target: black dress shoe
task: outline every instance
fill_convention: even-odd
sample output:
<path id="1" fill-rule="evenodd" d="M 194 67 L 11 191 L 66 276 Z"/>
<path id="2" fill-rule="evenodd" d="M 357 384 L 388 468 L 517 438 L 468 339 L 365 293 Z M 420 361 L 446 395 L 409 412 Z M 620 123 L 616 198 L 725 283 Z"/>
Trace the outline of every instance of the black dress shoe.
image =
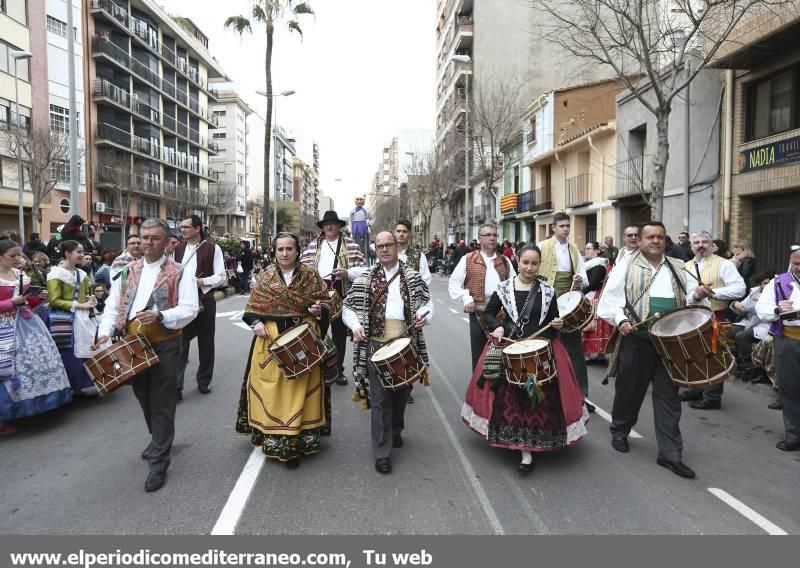
<path id="1" fill-rule="evenodd" d="M 151 471 L 145 483 L 145 491 L 149 492 L 153 492 L 158 490 L 163 487 L 166 481 L 166 471 Z"/>
<path id="2" fill-rule="evenodd" d="M 684 402 L 691 401 L 698 401 L 703 399 L 702 391 L 689 389 L 687 389 L 680 392 L 679 395 L 680 400 Z"/>
<path id="3" fill-rule="evenodd" d="M 406 402 L 407 404 L 411 404 L 415 402 L 415 401 L 412 395 L 409 393 L 406 398 Z"/>
<path id="4" fill-rule="evenodd" d="M 627 438 L 612 437 L 611 446 L 616 450 L 623 453 L 627 453 L 629 451 L 629 447 L 628 443 Z"/>
<path id="5" fill-rule="evenodd" d="M 595 413 L 596 409 L 596 406 L 586 401 L 585 400 L 585 405 L 588 413 Z"/>
<path id="6" fill-rule="evenodd" d="M 181 402 L 183 399 L 182 390 L 178 389 L 177 391 L 176 398 L 176 402 Z"/>
<path id="7" fill-rule="evenodd" d="M 790 444 L 785 441 L 787 440 L 781 440 L 776 444 L 776 448 L 780 450 L 788 452 L 791 451 L 796 451 L 800 450 L 800 442 Z"/>
<path id="8" fill-rule="evenodd" d="M 299 468 L 300 463 L 300 459 L 301 458 L 297 457 L 286 461 L 286 468 L 290 470 L 293 470 Z"/>
<path id="9" fill-rule="evenodd" d="M 518 464 L 517 471 L 522 474 L 526 474 L 532 472 L 534 468 L 534 463 L 532 462 L 530 463 L 522 463 Z"/>
<path id="10" fill-rule="evenodd" d="M 769 404 L 768 407 L 769 409 L 778 410 L 782 410 L 783 408 L 783 404 L 781 399 L 779 399 Z"/>
<path id="11" fill-rule="evenodd" d="M 386 474 L 391 473 L 392 467 L 390 458 L 381 458 L 376 460 L 375 467 L 376 471 L 382 474 Z"/>
<path id="12" fill-rule="evenodd" d="M 721 401 L 717 400 L 712 400 L 704 399 L 702 400 L 690 402 L 689 406 L 692 408 L 705 410 L 712 409 L 721 409 Z"/>
<path id="13" fill-rule="evenodd" d="M 348 384 L 348 380 L 344 375 L 340 375 L 335 381 L 337 385 L 346 385 Z"/>
<path id="14" fill-rule="evenodd" d="M 393 437 L 392 447 L 394 448 L 398 448 L 402 447 L 404 442 L 402 436 L 398 434 Z"/>
<path id="15" fill-rule="evenodd" d="M 661 458 L 657 458 L 657 464 L 658 464 L 669 469 L 674 473 L 679 476 L 686 478 L 695 478 L 696 474 L 693 470 L 680 461 L 675 462 L 666 460 Z"/>
<path id="16" fill-rule="evenodd" d="M 203 394 L 209 394 L 212 390 L 212 388 L 208 385 L 198 385 L 198 391 Z"/>

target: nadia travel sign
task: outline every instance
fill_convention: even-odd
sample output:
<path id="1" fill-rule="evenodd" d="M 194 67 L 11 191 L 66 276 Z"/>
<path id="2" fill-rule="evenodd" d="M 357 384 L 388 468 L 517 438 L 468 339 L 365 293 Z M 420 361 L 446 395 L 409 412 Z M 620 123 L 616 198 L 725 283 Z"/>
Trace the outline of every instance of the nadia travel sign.
<path id="1" fill-rule="evenodd" d="M 741 152 L 739 160 L 739 169 L 740 173 L 744 173 L 771 167 L 786 165 L 800 161 L 800 137 L 794 137 L 788 139 L 761 146 Z"/>

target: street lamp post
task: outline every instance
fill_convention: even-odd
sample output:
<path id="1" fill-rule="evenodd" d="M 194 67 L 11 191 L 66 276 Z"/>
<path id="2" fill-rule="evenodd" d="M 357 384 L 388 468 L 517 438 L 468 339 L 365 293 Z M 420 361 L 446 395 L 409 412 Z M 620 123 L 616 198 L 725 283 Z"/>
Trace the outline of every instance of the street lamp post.
<path id="1" fill-rule="evenodd" d="M 273 239 L 277 232 L 277 184 L 274 184 L 273 191 L 273 205 L 272 203 L 273 211 Z M 295 94 L 296 90 L 285 90 L 277 94 L 273 93 L 271 96 L 274 99 L 279 96 L 287 97 Z M 270 97 L 265 91 L 259 90 L 255 93 L 265 97 Z M 276 122 L 277 120 L 277 102 L 274 100 L 274 116 Z M 274 139 L 275 124 L 273 122 L 271 135 Z M 277 176 L 277 162 L 274 166 Z"/>
<path id="2" fill-rule="evenodd" d="M 14 60 L 15 100 L 16 115 L 15 128 L 15 134 L 17 139 L 16 146 L 18 177 L 18 222 L 19 238 L 24 242 L 25 240 L 24 225 L 24 180 L 23 163 L 21 154 L 20 143 L 21 138 L 19 125 L 20 119 L 18 77 L 18 70 L 19 60 L 28 60 L 32 58 L 32 54 L 28 51 L 12 50 L 9 53 Z"/>
<path id="3" fill-rule="evenodd" d="M 464 168 L 465 172 L 465 195 L 464 210 L 465 242 L 469 241 L 469 195 L 470 191 L 469 186 L 469 97 L 469 75 L 465 73 L 465 146 L 464 150 L 465 154 L 464 158 L 465 162 Z M 457 63 L 468 64 L 471 62 L 471 57 L 467 55 L 453 55 L 450 60 Z"/>

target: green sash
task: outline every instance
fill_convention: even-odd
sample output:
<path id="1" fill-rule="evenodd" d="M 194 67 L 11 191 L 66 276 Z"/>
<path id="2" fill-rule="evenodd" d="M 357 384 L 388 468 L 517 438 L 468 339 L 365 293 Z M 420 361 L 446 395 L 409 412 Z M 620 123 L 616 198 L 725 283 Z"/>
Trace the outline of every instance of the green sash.
<path id="1" fill-rule="evenodd" d="M 673 297 L 672 298 L 656 297 L 650 297 L 649 312 L 647 318 L 653 317 L 657 313 L 665 314 L 677 308 L 677 299 Z M 641 338 L 649 338 L 649 329 L 651 324 L 649 324 L 633 333 Z"/>

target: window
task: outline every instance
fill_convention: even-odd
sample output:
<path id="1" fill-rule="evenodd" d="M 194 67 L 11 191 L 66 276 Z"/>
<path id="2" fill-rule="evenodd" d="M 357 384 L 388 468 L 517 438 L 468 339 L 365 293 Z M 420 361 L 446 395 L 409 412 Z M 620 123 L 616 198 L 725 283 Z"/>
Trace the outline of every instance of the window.
<path id="1" fill-rule="evenodd" d="M 27 0 L 0 0 L 0 11 L 6 14 L 13 19 L 27 26 Z"/>
<path id="2" fill-rule="evenodd" d="M 529 131 L 527 135 L 527 143 L 530 144 L 536 142 L 536 138 L 537 132 L 536 134 L 537 126 L 536 118 L 535 116 L 530 119 L 529 124 Z"/>
<path id="3" fill-rule="evenodd" d="M 66 23 L 51 16 L 47 14 L 47 30 L 63 37 L 67 37 L 67 31 L 68 27 Z"/>
<path id="4" fill-rule="evenodd" d="M 51 180 L 67 183 L 70 181 L 70 165 L 68 160 L 55 160 L 51 166 Z"/>
<path id="5" fill-rule="evenodd" d="M 9 130 L 14 128 L 17 118 L 16 112 L 12 112 L 10 106 L 2 104 L 0 104 L 0 130 Z M 30 117 L 23 114 L 19 119 L 19 125 L 22 130 L 30 130 Z M 23 111 L 27 108 L 23 106 L 21 108 Z"/>
<path id="6" fill-rule="evenodd" d="M 758 139 L 798 127 L 798 117 L 797 106 L 798 92 L 795 69 L 790 69 L 751 86 L 749 90 L 749 101 L 748 140 Z"/>
<path id="7" fill-rule="evenodd" d="M 215 139 L 225 139 L 226 137 L 226 132 L 223 131 L 221 132 L 216 131 L 212 133 L 212 138 Z"/>
<path id="8" fill-rule="evenodd" d="M 154 200 L 144 199 L 140 199 L 138 203 L 138 216 L 141 217 L 152 218 L 156 218 L 160 216 L 159 206 L 159 202 Z"/>
<path id="9" fill-rule="evenodd" d="M 214 116 L 219 117 L 225 117 L 226 115 L 226 110 L 224 109 L 222 110 L 214 110 L 212 111 Z"/>
<path id="10" fill-rule="evenodd" d="M 59 134 L 68 135 L 69 133 L 69 110 L 66 108 L 60 107 L 56 105 L 50 104 L 50 126 L 51 132 Z"/>
<path id="11" fill-rule="evenodd" d="M 0 40 L 0 71 L 3 71 L 13 76 L 15 69 L 15 61 L 10 52 L 14 50 L 19 50 L 19 48 Z M 19 78 L 26 81 L 29 81 L 29 60 L 25 59 L 17 60 L 17 73 Z"/>

